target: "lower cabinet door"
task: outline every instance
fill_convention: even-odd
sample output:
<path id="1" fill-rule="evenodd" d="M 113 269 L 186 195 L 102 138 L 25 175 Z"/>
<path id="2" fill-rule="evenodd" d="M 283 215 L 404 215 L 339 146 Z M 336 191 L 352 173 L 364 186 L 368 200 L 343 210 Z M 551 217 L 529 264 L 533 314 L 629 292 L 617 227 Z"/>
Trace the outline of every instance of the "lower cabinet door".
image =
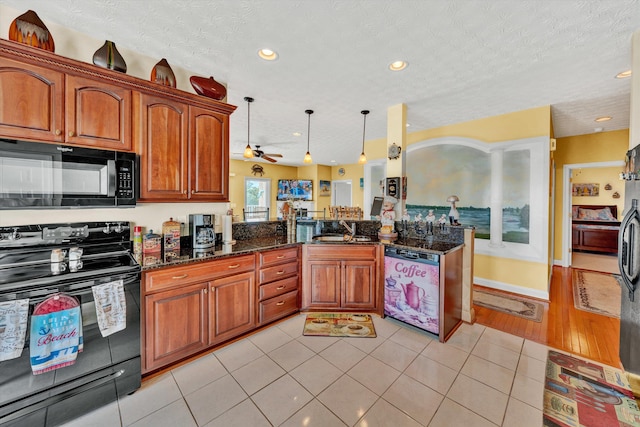
<path id="1" fill-rule="evenodd" d="M 216 279 L 210 282 L 209 303 L 209 337 L 210 345 L 230 339 L 250 330 L 256 326 L 255 315 L 255 284 L 254 271 Z"/>
<path id="2" fill-rule="evenodd" d="M 259 303 L 259 320 L 260 324 L 265 324 L 277 319 L 298 311 L 297 300 L 298 291 L 294 290 L 285 294 L 268 299 Z"/>
<path id="3" fill-rule="evenodd" d="M 196 284 L 153 294 L 145 297 L 146 312 L 145 327 L 145 371 L 149 371 L 186 357 L 208 346 L 207 323 L 207 284 Z"/>
<path id="4" fill-rule="evenodd" d="M 314 260 L 308 262 L 305 276 L 303 280 L 303 308 L 337 308 L 341 306 L 341 265 L 340 261 L 318 261 Z"/>
<path id="5" fill-rule="evenodd" d="M 342 308 L 375 309 L 376 301 L 375 273 L 376 263 L 374 260 L 369 261 L 361 260 L 353 261 L 343 261 L 344 275 L 344 281 L 342 289 L 343 293 L 342 298 Z"/>

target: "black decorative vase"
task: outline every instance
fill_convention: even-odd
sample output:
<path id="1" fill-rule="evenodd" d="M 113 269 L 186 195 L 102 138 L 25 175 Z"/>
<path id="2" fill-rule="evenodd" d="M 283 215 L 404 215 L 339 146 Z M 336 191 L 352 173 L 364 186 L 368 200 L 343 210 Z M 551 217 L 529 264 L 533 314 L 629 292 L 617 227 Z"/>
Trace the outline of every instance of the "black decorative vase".
<path id="1" fill-rule="evenodd" d="M 109 69 L 121 72 L 126 73 L 127 67 L 126 63 L 124 59 L 117 50 L 114 42 L 106 40 L 104 45 L 95 52 L 93 56 L 93 63 L 98 66 Z"/>

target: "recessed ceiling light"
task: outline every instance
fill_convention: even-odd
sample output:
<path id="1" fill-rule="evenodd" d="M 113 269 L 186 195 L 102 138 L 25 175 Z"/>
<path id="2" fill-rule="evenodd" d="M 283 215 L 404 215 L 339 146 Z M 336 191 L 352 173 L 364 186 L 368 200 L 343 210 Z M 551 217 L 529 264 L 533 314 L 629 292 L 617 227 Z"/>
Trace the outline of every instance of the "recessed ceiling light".
<path id="1" fill-rule="evenodd" d="M 627 78 L 631 76 L 632 74 L 632 70 L 627 70 L 622 72 L 621 72 L 616 75 L 616 78 L 619 79 Z"/>
<path id="2" fill-rule="evenodd" d="M 329 162 L 333 163 L 336 163 L 336 160 L 332 160 Z"/>
<path id="3" fill-rule="evenodd" d="M 264 48 L 265 49 L 261 49 L 258 51 L 258 55 L 263 59 L 268 61 L 272 61 L 276 60 L 278 57 L 278 53 L 270 49 Z"/>
<path id="4" fill-rule="evenodd" d="M 610 116 L 603 116 L 595 119 L 596 122 L 602 122 L 611 120 L 613 118 Z"/>
<path id="5" fill-rule="evenodd" d="M 298 137 L 302 135 L 300 132 L 293 132 L 293 134 L 291 135 Z"/>
<path id="6" fill-rule="evenodd" d="M 406 127 L 410 127 L 412 125 L 410 123 L 406 123 L 405 125 Z"/>
<path id="7" fill-rule="evenodd" d="M 408 66 L 408 62 L 400 60 L 399 61 L 395 61 L 393 62 L 389 65 L 389 69 L 392 71 L 399 71 L 403 70 Z"/>
<path id="8" fill-rule="evenodd" d="M 603 131 L 603 127 L 597 127 L 593 129 L 595 130 L 593 131 L 597 132 L 601 132 Z"/>

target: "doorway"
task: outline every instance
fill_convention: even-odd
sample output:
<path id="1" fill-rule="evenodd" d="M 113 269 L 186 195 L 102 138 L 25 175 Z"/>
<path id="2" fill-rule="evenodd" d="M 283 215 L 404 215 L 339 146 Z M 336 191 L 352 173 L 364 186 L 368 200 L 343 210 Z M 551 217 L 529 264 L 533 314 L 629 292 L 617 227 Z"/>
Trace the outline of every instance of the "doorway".
<path id="1" fill-rule="evenodd" d="M 600 268 L 603 270 L 617 269 L 617 262 L 615 257 L 605 255 L 585 254 L 586 256 L 577 253 L 576 266 L 574 266 L 571 248 L 572 246 L 572 206 L 573 202 L 572 191 L 572 178 L 580 169 L 587 169 L 619 167 L 621 171 L 625 163 L 622 161 L 612 161 L 608 162 L 600 162 L 576 164 L 566 164 L 563 166 L 562 229 L 562 255 L 561 266 L 566 267 L 582 268 L 578 265 L 589 265 L 591 269 Z M 620 197 L 624 201 L 624 194 Z M 602 187 L 606 184 L 602 182 Z M 612 202 L 606 204 L 615 204 Z"/>
<path id="2" fill-rule="evenodd" d="M 352 207 L 352 184 L 351 180 L 333 180 L 332 183 L 332 199 L 331 204 L 334 206 L 341 206 Z"/>

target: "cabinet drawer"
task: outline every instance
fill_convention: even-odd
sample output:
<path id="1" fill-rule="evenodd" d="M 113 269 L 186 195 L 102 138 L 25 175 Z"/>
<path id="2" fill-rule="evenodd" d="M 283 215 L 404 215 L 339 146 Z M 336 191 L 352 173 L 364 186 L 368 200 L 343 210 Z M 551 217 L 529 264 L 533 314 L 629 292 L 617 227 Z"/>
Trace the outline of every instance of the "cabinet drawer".
<path id="1" fill-rule="evenodd" d="M 150 293 L 165 289 L 192 283 L 200 282 L 241 272 L 253 270 L 255 266 L 254 255 L 241 256 L 229 258 L 225 258 L 221 260 L 206 262 L 183 266 L 166 268 L 144 273 L 144 293 Z"/>
<path id="2" fill-rule="evenodd" d="M 263 268 L 260 270 L 259 281 L 261 284 L 271 282 L 277 280 L 297 274 L 298 270 L 298 265 L 297 261 L 289 263 L 278 265 L 271 267 Z"/>
<path id="3" fill-rule="evenodd" d="M 298 259 L 298 247 L 287 248 L 263 252 L 259 252 L 259 265 L 262 267 L 281 263 Z"/>
<path id="4" fill-rule="evenodd" d="M 329 260 L 363 259 L 376 259 L 377 245 L 363 245 L 341 244 L 327 244 L 323 245 L 314 244 L 312 245 L 305 245 L 306 255 L 305 262 L 310 259 Z"/>
<path id="5" fill-rule="evenodd" d="M 259 303 L 259 319 L 260 323 L 266 323 L 297 311 L 298 310 L 297 303 L 297 297 L 298 291 L 296 290 L 288 293 Z"/>
<path id="6" fill-rule="evenodd" d="M 271 283 L 259 286 L 259 299 L 262 301 L 289 292 L 293 290 L 297 290 L 299 281 L 298 276 L 294 276 L 286 279 L 281 280 Z"/>

